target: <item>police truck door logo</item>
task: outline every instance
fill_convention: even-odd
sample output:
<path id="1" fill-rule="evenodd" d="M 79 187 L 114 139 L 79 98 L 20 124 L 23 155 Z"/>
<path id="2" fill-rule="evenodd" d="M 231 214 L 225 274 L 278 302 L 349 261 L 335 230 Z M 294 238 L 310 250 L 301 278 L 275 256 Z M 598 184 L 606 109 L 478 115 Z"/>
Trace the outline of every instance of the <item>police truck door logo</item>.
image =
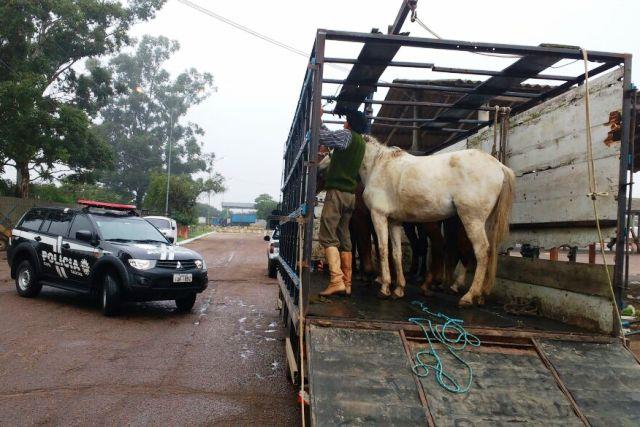
<path id="1" fill-rule="evenodd" d="M 44 265 L 55 269 L 59 277 L 68 279 L 67 270 L 72 274 L 79 277 L 88 276 L 90 271 L 90 267 L 88 261 L 84 258 L 79 260 L 71 257 L 62 255 L 61 251 L 62 245 L 62 236 L 58 236 L 58 238 L 52 241 L 52 251 L 50 251 L 43 249 L 41 254 Z"/>

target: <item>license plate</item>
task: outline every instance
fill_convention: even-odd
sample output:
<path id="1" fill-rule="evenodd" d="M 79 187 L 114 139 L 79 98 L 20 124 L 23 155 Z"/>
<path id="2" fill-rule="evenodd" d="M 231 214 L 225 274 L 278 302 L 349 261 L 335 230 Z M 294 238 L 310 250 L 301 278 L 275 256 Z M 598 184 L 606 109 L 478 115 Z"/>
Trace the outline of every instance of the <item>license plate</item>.
<path id="1" fill-rule="evenodd" d="M 192 274 L 174 274 L 173 277 L 173 282 L 176 283 L 187 283 L 192 282 Z"/>

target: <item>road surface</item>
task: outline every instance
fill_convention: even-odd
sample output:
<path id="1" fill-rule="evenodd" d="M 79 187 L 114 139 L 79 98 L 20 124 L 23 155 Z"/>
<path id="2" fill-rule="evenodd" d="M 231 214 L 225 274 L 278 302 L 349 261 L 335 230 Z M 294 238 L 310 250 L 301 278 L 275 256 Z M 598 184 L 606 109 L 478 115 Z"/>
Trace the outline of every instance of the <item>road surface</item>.
<path id="1" fill-rule="evenodd" d="M 266 277 L 266 249 L 262 236 L 254 234 L 216 234 L 187 245 L 204 255 L 209 268 L 210 286 L 199 298 L 191 314 L 178 314 L 172 301 L 126 305 L 118 318 L 107 318 L 102 316 L 96 303 L 85 297 L 46 287 L 36 299 L 18 297 L 4 258 L 0 263 L 0 425 L 265 425 L 299 425 L 299 411 L 294 399 L 295 391 L 285 378 L 284 335 L 275 306 L 277 282 Z"/>

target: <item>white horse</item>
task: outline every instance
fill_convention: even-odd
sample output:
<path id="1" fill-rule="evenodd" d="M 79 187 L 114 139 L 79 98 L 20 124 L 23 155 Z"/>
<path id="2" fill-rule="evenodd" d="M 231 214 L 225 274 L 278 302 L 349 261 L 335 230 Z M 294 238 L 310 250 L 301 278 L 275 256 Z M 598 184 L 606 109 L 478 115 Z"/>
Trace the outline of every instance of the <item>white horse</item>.
<path id="1" fill-rule="evenodd" d="M 490 293 L 495 278 L 497 262 L 497 246 L 508 234 L 510 212 L 514 196 L 515 176 L 513 171 L 488 154 L 474 149 L 421 157 L 414 156 L 398 148 L 384 146 L 367 134 L 365 154 L 359 173 L 365 188 L 364 200 L 371 212 L 372 220 L 378 239 L 381 269 L 378 279 L 381 285 L 380 292 L 382 296 L 390 296 L 390 276 L 388 256 L 388 236 L 390 232 L 397 285 L 393 293 L 396 299 L 404 296 L 405 281 L 402 269 L 401 240 L 403 222 L 434 222 L 458 215 L 473 246 L 477 264 L 473 281 L 469 291 L 459 300 L 459 305 L 465 306 L 484 303 L 484 296 Z"/>

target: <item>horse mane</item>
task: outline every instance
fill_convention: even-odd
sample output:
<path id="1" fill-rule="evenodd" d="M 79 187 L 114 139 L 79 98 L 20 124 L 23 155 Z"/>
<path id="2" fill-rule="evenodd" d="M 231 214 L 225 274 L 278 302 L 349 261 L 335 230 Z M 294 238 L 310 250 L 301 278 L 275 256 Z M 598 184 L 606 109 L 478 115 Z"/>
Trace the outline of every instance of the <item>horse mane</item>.
<path id="1" fill-rule="evenodd" d="M 389 146 L 385 145 L 380 142 L 374 137 L 366 134 L 362 136 L 366 143 L 373 145 L 379 149 L 378 159 L 383 157 L 388 158 L 397 158 L 402 156 L 408 154 L 408 153 L 400 148 L 395 146 Z"/>

